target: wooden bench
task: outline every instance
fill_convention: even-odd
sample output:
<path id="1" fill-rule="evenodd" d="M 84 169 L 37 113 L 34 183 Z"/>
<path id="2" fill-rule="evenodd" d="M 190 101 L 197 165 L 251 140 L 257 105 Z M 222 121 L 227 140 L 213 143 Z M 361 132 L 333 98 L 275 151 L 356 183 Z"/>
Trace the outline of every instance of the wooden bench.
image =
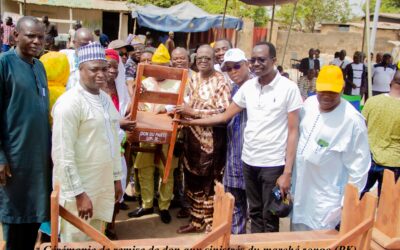
<path id="1" fill-rule="evenodd" d="M 349 246 L 356 247 L 357 250 L 366 250 L 370 248 L 372 231 L 377 202 L 377 197 L 368 192 L 360 202 L 357 188 L 351 185 L 346 186 L 340 233 L 334 230 L 322 230 L 302 232 L 266 233 L 238 235 L 230 236 L 234 199 L 231 194 L 225 193 L 222 185 L 218 183 L 215 188 L 216 193 L 214 200 L 213 228 L 212 232 L 200 239 L 189 236 L 163 239 L 150 239 L 111 241 L 94 229 L 84 221 L 71 214 L 62 207 L 58 205 L 58 191 L 57 186 L 52 195 L 52 240 L 51 247 L 57 246 L 60 248 L 78 248 L 103 249 L 103 245 L 111 249 L 117 246 L 120 248 L 124 247 L 128 248 L 134 246 L 138 248 L 144 248 L 149 249 L 154 246 L 154 248 L 165 249 L 165 247 L 182 249 L 187 248 L 192 248 L 203 249 L 211 245 L 214 247 L 225 247 L 247 249 L 258 249 L 289 248 L 290 245 L 293 249 L 300 248 L 326 248 L 334 249 L 338 246 Z M 58 224 L 58 214 L 81 230 L 92 238 L 96 242 L 70 243 L 58 243 L 57 240 Z M 50 244 L 42 244 L 41 249 L 45 249 Z"/>
<path id="2" fill-rule="evenodd" d="M 265 233 L 241 235 L 233 235 L 231 238 L 231 247 L 239 247 L 245 249 L 257 248 L 262 249 L 267 249 L 280 248 L 287 249 L 290 245 L 294 250 L 298 247 L 301 249 L 317 248 L 334 249 L 338 246 L 354 246 L 358 250 L 365 250 L 369 248 L 377 201 L 377 197 L 369 193 L 366 194 L 360 202 L 357 188 L 351 185 L 346 186 L 342 215 L 340 232 L 333 230 L 322 230 L 299 232 Z"/>
<path id="3" fill-rule="evenodd" d="M 92 227 L 83 220 L 68 211 L 63 207 L 59 205 L 59 186 L 57 183 L 51 195 L 51 244 L 45 243 L 41 245 L 41 249 L 46 249 L 50 245 L 52 249 L 74 248 L 103 249 L 103 245 L 107 249 L 127 248 L 135 245 L 137 247 L 148 247 L 155 246 L 155 248 L 164 249 L 167 243 L 169 247 L 179 248 L 190 247 L 193 243 L 193 247 L 202 249 L 210 245 L 219 245 L 229 247 L 229 240 L 231 232 L 232 218 L 234 203 L 234 197 L 229 193 L 225 193 L 222 183 L 216 183 L 214 199 L 213 230 L 203 238 L 197 241 L 194 239 L 188 241 L 189 237 L 181 237 L 173 239 L 155 239 L 135 240 L 112 241 Z M 81 242 L 59 243 L 58 240 L 59 216 L 63 218 L 79 229 L 84 233 L 93 239 L 94 242 Z"/>
<path id="4" fill-rule="evenodd" d="M 373 240 L 370 247 L 374 250 L 384 250 L 382 249 L 391 250 L 396 250 L 400 249 L 400 181 L 395 182 L 395 176 L 393 172 L 386 169 L 384 172 L 382 188 L 377 214 L 376 220 L 372 235 Z"/>

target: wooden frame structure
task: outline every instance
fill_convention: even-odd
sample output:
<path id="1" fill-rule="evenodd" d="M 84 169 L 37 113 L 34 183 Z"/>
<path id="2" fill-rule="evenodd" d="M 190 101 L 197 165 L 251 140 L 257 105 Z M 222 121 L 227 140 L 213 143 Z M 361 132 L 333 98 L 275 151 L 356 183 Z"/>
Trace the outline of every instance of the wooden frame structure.
<path id="1" fill-rule="evenodd" d="M 371 249 L 376 250 L 391 250 L 400 249 L 400 181 L 395 182 L 395 176 L 393 172 L 389 170 L 384 170 L 382 189 L 380 198 L 376 220 L 372 235 L 373 240 L 371 244 Z"/>
<path id="2" fill-rule="evenodd" d="M 136 88 L 131 108 L 131 120 L 137 120 L 137 125 L 133 132 L 128 133 L 128 142 L 132 144 L 140 142 L 154 143 L 157 144 L 157 148 L 146 148 L 138 146 L 133 146 L 131 150 L 138 152 L 150 152 L 155 153 L 155 164 L 161 160 L 165 167 L 163 182 L 167 181 L 171 166 L 177 133 L 178 123 L 173 121 L 173 118 L 166 114 L 157 114 L 150 112 L 138 111 L 139 103 L 148 103 L 161 104 L 178 105 L 183 103 L 184 90 L 188 79 L 188 71 L 185 69 L 174 68 L 162 66 L 139 64 L 136 79 Z M 171 93 L 152 91 L 143 91 L 142 86 L 142 81 L 143 77 L 160 77 L 164 79 L 178 80 L 181 81 L 180 87 L 178 93 Z M 162 152 L 162 144 L 170 144 L 166 158 Z M 178 119 L 179 115 L 175 113 L 174 119 Z"/>
<path id="3" fill-rule="evenodd" d="M 131 247 L 137 241 L 112 241 L 91 226 L 83 220 L 71 213 L 63 207 L 59 205 L 60 186 L 56 184 L 51 195 L 51 249 L 58 249 L 59 245 L 63 245 L 59 248 L 67 247 L 69 248 L 73 247 L 80 248 L 90 246 L 90 249 L 103 249 L 103 245 L 107 249 L 118 249 L 122 247 Z M 217 246 L 223 246 L 226 250 L 229 246 L 229 242 L 231 231 L 233 207 L 234 207 L 234 197 L 229 193 L 225 193 L 222 183 L 216 183 L 215 189 L 214 202 L 213 225 L 213 230 L 203 238 L 195 243 L 191 248 L 203 249 L 210 245 Z M 95 241 L 95 243 L 91 242 L 77 243 L 58 243 L 59 216 L 63 218 L 76 227 Z M 49 243 L 45 243 L 41 245 L 41 249 L 48 249 Z M 150 240 L 148 241 L 151 242 L 149 246 L 153 245 L 154 247 L 156 241 Z M 182 244 L 177 244 L 177 247 L 183 248 Z M 190 247 L 186 241 L 186 247 Z"/>
<path id="4" fill-rule="evenodd" d="M 290 245 L 294 250 L 298 247 L 301 249 L 317 248 L 334 249 L 338 246 L 354 246 L 358 250 L 365 250 L 369 249 L 377 202 L 377 197 L 369 193 L 366 194 L 360 202 L 357 188 L 350 184 L 346 186 L 343 207 L 340 232 L 333 230 L 321 230 L 301 232 L 264 233 L 258 234 L 232 235 L 230 247 L 239 247 L 243 249 L 289 248 Z"/>
<path id="5" fill-rule="evenodd" d="M 358 250 L 365 250 L 370 249 L 371 240 L 377 201 L 377 197 L 369 193 L 366 194 L 360 202 L 357 188 L 351 185 L 347 185 L 345 194 L 341 228 L 339 232 L 332 230 L 324 230 L 301 232 L 267 233 L 238 235 L 230 236 L 234 199 L 231 194 L 225 193 L 222 184 L 217 183 L 215 189 L 216 193 L 214 197 L 213 231 L 200 240 L 196 241 L 189 237 L 184 237 L 161 239 L 152 239 L 111 241 L 84 221 L 69 212 L 58 204 L 59 192 L 59 188 L 57 184 L 51 196 L 51 204 L 52 212 L 51 217 L 52 229 L 51 246 L 53 250 L 57 246 L 70 248 L 73 247 L 96 249 L 103 249 L 103 246 L 110 249 L 116 248 L 127 247 L 134 245 L 141 248 L 150 248 L 152 247 L 162 249 L 167 245 L 171 248 L 175 248 L 179 249 L 190 248 L 203 249 L 211 245 L 213 246 L 245 249 L 288 248 L 290 245 L 293 249 L 314 248 L 334 249 L 339 246 L 350 246 Z M 59 215 L 71 223 L 83 232 L 92 238 L 95 242 L 71 243 L 58 243 L 58 234 L 53 232 L 58 232 L 58 217 Z M 42 244 L 41 249 L 48 249 L 48 243 Z M 194 241 L 194 244 L 190 244 L 190 241 Z"/>

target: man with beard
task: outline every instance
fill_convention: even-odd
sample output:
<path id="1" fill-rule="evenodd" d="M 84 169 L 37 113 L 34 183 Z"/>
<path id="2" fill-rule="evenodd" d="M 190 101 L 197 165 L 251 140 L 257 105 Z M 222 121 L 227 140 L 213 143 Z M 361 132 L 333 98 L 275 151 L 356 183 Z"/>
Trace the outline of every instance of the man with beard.
<path id="1" fill-rule="evenodd" d="M 50 144 L 49 101 L 49 94 L 45 70 L 42 63 L 35 58 L 42 50 L 44 42 L 44 25 L 34 17 L 26 16 L 18 20 L 14 34 L 17 45 L 16 49 L 2 54 L 0 58 L 0 158 L 0 218 L 3 228 L 3 238 L 7 243 L 7 250 L 22 249 L 33 249 L 40 224 L 49 220 L 49 198 L 51 187 Z"/>

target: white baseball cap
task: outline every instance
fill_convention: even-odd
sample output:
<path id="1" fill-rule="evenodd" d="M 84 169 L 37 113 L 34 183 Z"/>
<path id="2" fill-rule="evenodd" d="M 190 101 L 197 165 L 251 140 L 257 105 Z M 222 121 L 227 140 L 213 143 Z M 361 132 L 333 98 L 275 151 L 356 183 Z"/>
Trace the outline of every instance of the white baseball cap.
<path id="1" fill-rule="evenodd" d="M 222 64 L 221 63 L 221 68 L 223 68 L 224 67 L 226 62 L 237 62 L 246 61 L 247 63 L 247 59 L 244 52 L 241 50 L 237 48 L 233 48 L 226 51 L 226 52 L 224 56 L 224 60 Z"/>

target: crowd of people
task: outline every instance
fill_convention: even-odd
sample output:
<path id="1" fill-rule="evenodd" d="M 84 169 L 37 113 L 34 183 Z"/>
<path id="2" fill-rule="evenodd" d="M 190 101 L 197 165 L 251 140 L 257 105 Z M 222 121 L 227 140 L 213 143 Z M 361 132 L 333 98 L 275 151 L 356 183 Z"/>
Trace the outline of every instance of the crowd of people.
<path id="1" fill-rule="evenodd" d="M 304 75 L 295 84 L 277 63 L 277 54 L 274 44 L 266 42 L 257 42 L 249 56 L 226 39 L 200 45 L 192 56 L 185 48 L 175 47 L 174 35 L 171 31 L 166 42 L 153 49 L 149 36 L 144 43 L 127 43 L 121 40 L 110 41 L 106 35 L 77 24 L 71 36 L 70 48 L 57 51 L 51 46 L 44 48 L 48 36 L 57 36 L 57 29 L 44 17 L 42 21 L 27 15 L 19 19 L 15 26 L 9 18 L 2 26 L 3 43 L 0 64 L 0 216 L 7 249 L 33 249 L 39 228 L 49 221 L 52 184 L 60 183 L 60 204 L 112 239 L 116 239 L 115 220 L 118 210 L 131 210 L 124 200 L 138 200 L 139 206 L 128 213 L 128 217 L 139 217 L 159 211 L 161 221 L 168 224 L 172 219 L 169 210 L 173 203 L 181 207 L 177 218 L 191 218 L 189 223 L 177 229 L 180 234 L 212 231 L 214 183 L 218 180 L 235 198 L 231 232 L 235 234 L 279 232 L 279 217 L 286 216 L 291 212 L 291 230 L 299 231 L 335 228 L 339 226 L 345 185 L 349 183 L 356 186 L 362 194 L 369 191 L 378 180 L 378 194 L 381 188 L 383 169 L 394 171 L 397 180 L 400 175 L 400 115 L 400 85 L 400 72 L 391 60 L 390 54 L 378 54 L 373 69 L 373 96 L 367 96 L 365 57 L 360 51 L 354 54 L 352 63 L 346 60 L 346 51 L 340 51 L 332 62 L 326 64 L 319 58 L 320 50 L 310 49 L 309 56 L 301 61 L 299 70 Z M 126 142 L 126 133 L 133 131 L 137 123 L 129 117 L 138 63 L 188 69 L 189 77 L 183 104 L 177 106 L 143 103 L 138 107 L 142 111 L 163 114 L 180 113 L 180 128 L 168 181 L 162 184 L 164 165 L 154 161 L 154 153 L 144 152 L 129 154 L 131 145 Z M 157 91 L 177 93 L 181 82 L 160 77 L 143 78 L 143 91 Z M 61 218 L 59 234 L 62 242 L 89 241 L 89 237 Z M 361 96 L 366 100 L 362 113 L 342 97 L 342 93 Z M 54 98 L 55 79 L 60 80 L 63 90 Z M 134 185 L 134 197 L 124 193 L 129 183 Z M 250 221 L 250 233 L 245 227 Z M 156 147 L 153 143 L 141 146 Z M 168 150 L 165 144 L 161 150 Z"/>

